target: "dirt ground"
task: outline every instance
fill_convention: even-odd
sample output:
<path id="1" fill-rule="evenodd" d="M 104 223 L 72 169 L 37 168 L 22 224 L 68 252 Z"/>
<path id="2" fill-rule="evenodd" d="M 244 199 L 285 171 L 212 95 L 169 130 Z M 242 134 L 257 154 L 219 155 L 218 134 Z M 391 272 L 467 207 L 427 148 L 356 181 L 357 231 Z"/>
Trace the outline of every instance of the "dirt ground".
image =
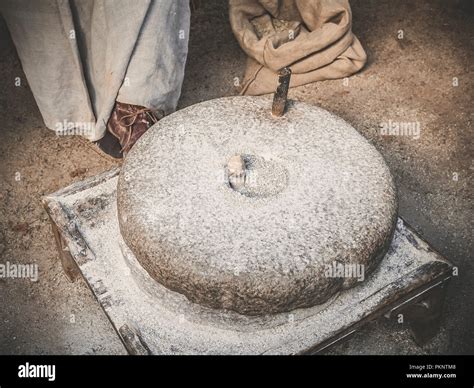
<path id="1" fill-rule="evenodd" d="M 472 242 L 472 176 L 474 25 L 474 13 L 462 1 L 410 0 L 352 0 L 354 31 L 368 52 L 369 60 L 363 71 L 344 82 L 340 80 L 320 82 L 291 90 L 290 97 L 323 107 L 343 117 L 371 141 L 384 156 L 394 176 L 399 190 L 400 214 L 437 250 L 459 267 L 459 275 L 450 283 L 441 330 L 432 342 L 421 348 L 412 341 L 407 326 L 380 318 L 328 353 L 335 354 L 474 354 L 474 302 Z M 61 269 L 47 216 L 41 205 L 41 196 L 112 167 L 114 163 L 101 157 L 76 137 L 58 137 L 44 125 L 5 26 L 0 22 L 0 89 L 0 110 L 2 119 L 0 143 L 0 262 L 39 264 L 39 279 L 36 283 L 26 279 L 0 279 L 0 354 L 123 354 L 124 350 L 115 332 L 84 282 L 69 283 Z M 228 22 L 226 1 L 208 0 L 192 16 L 190 48 L 180 107 L 217 97 L 236 94 L 234 78 L 243 76 L 245 56 L 234 39 Z M 381 123 L 389 122 L 420 122 L 420 136 L 382 136 Z M 15 86 L 15 77 L 21 77 L 21 86 Z M 399 30 L 403 30 L 403 39 L 398 39 Z"/>

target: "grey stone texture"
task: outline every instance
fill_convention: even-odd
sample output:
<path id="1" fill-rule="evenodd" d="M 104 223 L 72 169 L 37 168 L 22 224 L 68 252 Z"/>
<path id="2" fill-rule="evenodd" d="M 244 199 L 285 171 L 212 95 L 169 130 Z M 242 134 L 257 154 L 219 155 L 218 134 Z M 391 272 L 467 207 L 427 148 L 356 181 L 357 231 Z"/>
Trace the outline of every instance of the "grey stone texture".
<path id="1" fill-rule="evenodd" d="M 204 102 L 184 109 L 161 120 L 142 137 L 129 154 L 120 173 L 118 189 L 118 206 L 120 230 L 126 243 L 146 271 L 157 281 L 169 289 L 183 294 L 191 301 L 211 308 L 232 310 L 244 315 L 261 315 L 286 312 L 323 303 L 340 290 L 348 288 L 358 283 L 356 278 L 327 277 L 326 270 L 335 263 L 364 265 L 366 276 L 375 268 L 388 249 L 397 220 L 397 199 L 392 177 L 381 155 L 348 123 L 325 110 L 299 102 L 290 102 L 288 112 L 281 118 L 271 116 L 271 99 L 267 97 L 229 97 Z M 227 162 L 236 154 L 242 156 L 246 166 L 245 184 L 237 190 L 230 185 L 226 171 Z"/>

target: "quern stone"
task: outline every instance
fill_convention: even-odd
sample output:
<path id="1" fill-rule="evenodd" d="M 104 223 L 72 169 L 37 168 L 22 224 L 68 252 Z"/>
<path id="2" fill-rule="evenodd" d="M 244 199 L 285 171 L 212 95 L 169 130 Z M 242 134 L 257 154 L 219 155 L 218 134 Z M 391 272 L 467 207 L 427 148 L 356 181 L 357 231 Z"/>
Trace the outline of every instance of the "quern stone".
<path id="1" fill-rule="evenodd" d="M 120 174 L 117 194 L 120 230 L 125 242 L 151 277 L 169 289 L 183 294 L 191 301 L 211 308 L 232 310 L 244 315 L 263 315 L 290 311 L 323 303 L 340 290 L 356 285 L 360 277 L 343 277 L 328 273 L 328 269 L 344 265 L 356 265 L 363 269 L 365 279 L 384 256 L 390 244 L 397 218 L 397 204 L 395 188 L 388 168 L 378 151 L 344 120 L 322 109 L 299 102 L 290 102 L 286 114 L 280 118 L 271 115 L 272 100 L 265 97 L 228 97 L 201 103 L 181 110 L 159 121 L 137 142 L 125 161 Z M 229 181 L 229 162 L 239 154 L 245 168 L 245 181 L 233 186 Z"/>

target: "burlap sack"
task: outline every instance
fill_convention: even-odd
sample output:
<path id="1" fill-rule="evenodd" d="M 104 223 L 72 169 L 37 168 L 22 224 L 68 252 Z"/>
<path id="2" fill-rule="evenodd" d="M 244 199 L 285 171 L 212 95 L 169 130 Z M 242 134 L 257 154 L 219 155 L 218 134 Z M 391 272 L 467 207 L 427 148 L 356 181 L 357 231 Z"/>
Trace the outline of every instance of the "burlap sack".
<path id="1" fill-rule="evenodd" d="M 351 30 L 351 11 L 348 0 L 230 0 L 230 20 L 233 31 L 240 45 L 249 57 L 240 94 L 257 95 L 274 92 L 278 82 L 277 71 L 286 66 L 290 66 L 293 72 L 290 87 L 297 86 L 321 80 L 343 78 L 360 70 L 366 62 L 366 55 L 362 46 Z"/>

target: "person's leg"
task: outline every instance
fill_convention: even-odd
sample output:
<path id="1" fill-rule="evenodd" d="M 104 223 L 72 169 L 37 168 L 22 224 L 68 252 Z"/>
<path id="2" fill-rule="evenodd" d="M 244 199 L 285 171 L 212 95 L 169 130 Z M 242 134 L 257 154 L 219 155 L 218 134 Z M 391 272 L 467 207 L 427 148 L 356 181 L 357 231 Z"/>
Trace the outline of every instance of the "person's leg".
<path id="1" fill-rule="evenodd" d="M 5 20 L 16 48 L 29 84 L 45 123 L 47 127 L 63 134 L 75 132 L 90 137 L 94 136 L 95 119 L 83 75 L 75 38 L 75 31 L 68 1 L 22 0 L 7 0 L 0 2 L 0 10 Z"/>
<path id="2" fill-rule="evenodd" d="M 152 0 L 113 0 L 70 0 L 71 9 L 77 33 L 77 42 L 81 58 L 90 99 L 96 118 L 96 138 L 90 140 L 97 140 L 103 137 L 106 133 L 107 122 L 112 114 L 117 96 L 122 85 L 140 34 L 143 28 Z"/>
<path id="3" fill-rule="evenodd" d="M 110 143 L 110 132 L 120 141 L 120 148 L 126 153 L 144 132 L 161 117 L 175 110 L 181 89 L 188 46 L 190 13 L 188 0 L 158 0 L 138 3 L 134 0 L 121 0 L 112 2 L 103 0 L 72 0 L 71 4 L 78 31 L 78 40 L 79 50 L 84 61 L 84 71 L 93 107 L 97 117 L 97 129 L 106 135 L 98 144 L 103 150 L 104 142 Z"/>
<path id="4" fill-rule="evenodd" d="M 125 75 L 124 81 L 120 89 L 116 100 L 122 103 L 144 106 L 153 110 L 161 110 L 165 115 L 175 111 L 181 91 L 188 48 L 188 39 L 190 24 L 190 15 L 189 0 L 164 0 L 152 2 L 141 29 Z"/>
<path id="5" fill-rule="evenodd" d="M 189 0 L 164 0 L 152 2 L 143 24 L 116 100 L 117 102 L 108 124 L 108 130 L 118 138 L 126 154 L 132 146 L 151 125 L 165 115 L 173 112 L 176 108 L 181 91 L 188 48 L 188 40 L 190 21 Z"/>
<path id="6" fill-rule="evenodd" d="M 156 1 L 116 0 L 112 1 L 100 0 L 48 0 L 8 0 L 1 3 L 2 11 L 10 30 L 32 90 L 46 125 L 50 128 L 88 129 L 83 135 L 93 142 L 104 137 L 108 126 L 121 141 L 121 147 L 128 150 L 143 132 L 158 118 L 151 112 L 144 112 L 144 108 L 167 114 L 175 109 L 180 93 L 187 51 L 189 28 L 189 0 L 164 0 Z"/>

